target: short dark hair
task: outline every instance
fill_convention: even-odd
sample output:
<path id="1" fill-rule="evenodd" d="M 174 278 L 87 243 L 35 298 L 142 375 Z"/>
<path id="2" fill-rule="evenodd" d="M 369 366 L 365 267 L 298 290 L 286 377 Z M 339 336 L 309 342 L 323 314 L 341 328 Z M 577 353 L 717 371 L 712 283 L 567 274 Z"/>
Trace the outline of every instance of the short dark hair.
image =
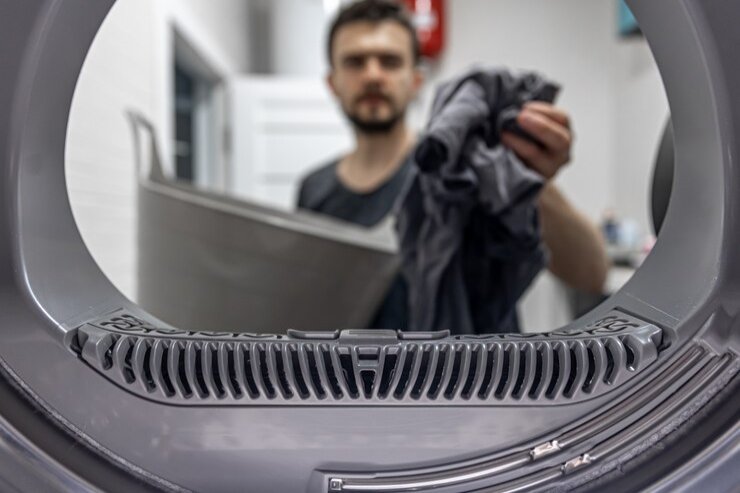
<path id="1" fill-rule="evenodd" d="M 411 37 L 413 59 L 414 65 L 418 64 L 421 55 L 419 42 L 411 19 L 405 8 L 398 1 L 386 0 L 359 0 L 344 6 L 335 17 L 331 25 L 327 41 L 327 54 L 329 65 L 333 65 L 332 57 L 334 40 L 339 29 L 345 25 L 357 22 L 364 22 L 379 23 L 385 21 L 391 21 L 396 22 L 406 29 Z"/>

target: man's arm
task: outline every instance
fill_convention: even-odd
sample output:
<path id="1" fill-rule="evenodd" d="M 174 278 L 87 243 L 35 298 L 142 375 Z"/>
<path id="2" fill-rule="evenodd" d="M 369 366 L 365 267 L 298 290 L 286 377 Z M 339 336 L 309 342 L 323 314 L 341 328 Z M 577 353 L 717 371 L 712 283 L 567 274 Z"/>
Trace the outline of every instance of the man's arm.
<path id="1" fill-rule="evenodd" d="M 513 134 L 503 134 L 502 142 L 510 148 L 530 167 L 542 175 L 547 181 L 539 198 L 539 208 L 544 240 L 551 253 L 549 268 L 560 279 L 575 288 L 591 292 L 602 292 L 609 266 L 604 243 L 598 230 L 586 217 L 576 210 L 551 181 L 563 166 L 569 162 L 573 138 L 568 115 L 563 111 L 545 103 L 534 102 L 525 105 L 518 118 L 520 126 L 538 140 L 543 146 L 536 145 Z"/>
<path id="2" fill-rule="evenodd" d="M 598 229 L 590 220 L 577 210 L 572 205 L 553 183 L 546 183 L 539 197 L 539 207 L 543 238 L 551 254 L 548 267 L 552 273 L 572 287 L 588 292 L 601 293 L 606 279 L 609 264 L 603 239 Z"/>

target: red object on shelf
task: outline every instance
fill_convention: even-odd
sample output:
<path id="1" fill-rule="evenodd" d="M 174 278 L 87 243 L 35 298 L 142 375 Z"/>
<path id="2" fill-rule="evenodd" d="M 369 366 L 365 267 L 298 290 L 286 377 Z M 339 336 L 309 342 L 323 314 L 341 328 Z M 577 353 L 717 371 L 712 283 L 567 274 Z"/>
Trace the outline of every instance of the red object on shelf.
<path id="1" fill-rule="evenodd" d="M 402 0 L 412 15 L 420 45 L 422 56 L 429 58 L 436 58 L 442 51 L 444 44 L 444 0 Z"/>

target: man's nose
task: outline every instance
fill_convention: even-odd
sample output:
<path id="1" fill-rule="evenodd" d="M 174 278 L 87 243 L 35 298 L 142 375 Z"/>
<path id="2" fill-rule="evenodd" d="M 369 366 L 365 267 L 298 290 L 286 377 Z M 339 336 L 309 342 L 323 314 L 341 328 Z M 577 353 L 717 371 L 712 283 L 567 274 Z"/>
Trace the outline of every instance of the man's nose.
<path id="1" fill-rule="evenodd" d="M 366 80 L 373 81 L 377 81 L 383 78 L 384 74 L 384 70 L 380 61 L 377 57 L 369 57 L 366 61 L 364 69 L 364 76 Z"/>

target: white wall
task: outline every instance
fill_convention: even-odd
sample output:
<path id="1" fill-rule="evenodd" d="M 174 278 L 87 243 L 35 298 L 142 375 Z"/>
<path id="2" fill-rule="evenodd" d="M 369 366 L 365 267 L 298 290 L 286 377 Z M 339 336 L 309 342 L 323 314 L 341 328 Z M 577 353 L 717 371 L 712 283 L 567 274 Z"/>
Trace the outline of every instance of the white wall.
<path id="1" fill-rule="evenodd" d="M 196 45 L 205 52 L 206 56 L 215 63 L 219 64 L 222 71 L 226 73 L 246 72 L 249 68 L 250 61 L 249 38 L 249 6 L 250 0 L 166 0 L 171 21 L 181 28 Z"/>
<path id="2" fill-rule="evenodd" d="M 130 298 L 136 299 L 136 183 L 132 134 L 125 116 L 126 109 L 135 109 L 150 118 L 160 130 L 159 139 L 164 148 L 164 157 L 169 156 L 172 127 L 171 116 L 172 26 L 176 27 L 209 62 L 215 73 L 227 76 L 247 70 L 249 62 L 248 36 L 244 29 L 248 22 L 248 3 L 244 0 L 118 0 L 98 34 L 82 71 L 71 109 L 66 150 L 66 175 L 73 212 L 86 244 L 102 269 L 120 290 Z"/>
<path id="3" fill-rule="evenodd" d="M 269 47 L 271 58 L 270 67 L 272 73 L 276 74 L 296 76 L 323 76 L 327 66 L 325 52 L 325 34 L 328 27 L 329 17 L 322 0 L 270 0 L 270 26 Z"/>
<path id="4" fill-rule="evenodd" d="M 154 63 L 151 51 L 155 36 L 152 0 L 122 0 L 115 5 L 97 36 L 88 56 L 74 96 L 68 128 L 65 169 L 72 210 L 84 240 L 100 267 L 125 295 L 135 298 L 136 216 L 134 158 L 130 127 L 124 115 L 126 109 L 135 108 L 150 116 L 155 108 Z"/>
<path id="5" fill-rule="evenodd" d="M 615 130 L 613 178 L 613 199 L 615 210 L 620 216 L 635 219 L 642 233 L 652 233 L 652 222 L 650 218 L 650 191 L 654 162 L 657 155 L 658 146 L 669 112 L 665 91 L 652 55 L 647 44 L 642 40 L 638 39 L 620 43 L 616 56 L 618 90 L 615 95 L 616 100 L 615 117 L 616 125 Z"/>

